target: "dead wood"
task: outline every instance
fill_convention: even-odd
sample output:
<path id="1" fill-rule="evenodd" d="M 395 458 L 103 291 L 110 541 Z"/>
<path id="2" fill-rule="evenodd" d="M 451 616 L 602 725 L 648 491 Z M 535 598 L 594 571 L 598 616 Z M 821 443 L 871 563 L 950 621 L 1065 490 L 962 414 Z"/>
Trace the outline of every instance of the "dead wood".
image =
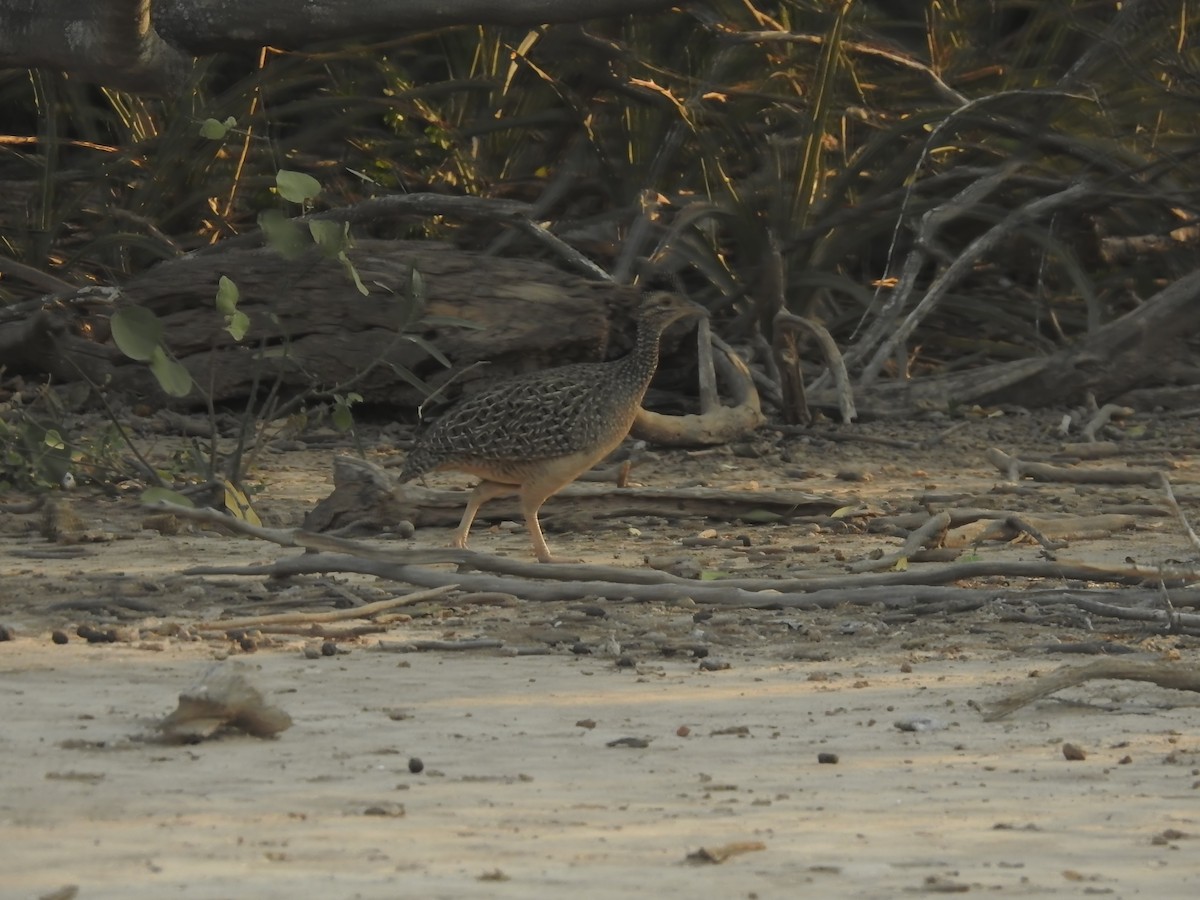
<path id="1" fill-rule="evenodd" d="M 1082 435 L 1089 441 L 1095 441 L 1097 433 L 1114 418 L 1125 418 L 1134 415 L 1136 411 L 1132 408 L 1110 403 L 1097 410 L 1082 429 Z"/>
<path id="2" fill-rule="evenodd" d="M 1100 659 L 1086 665 L 1063 667 L 1032 682 L 1029 687 L 1021 689 L 992 704 L 984 714 L 984 721 L 995 721 L 1032 702 L 1064 689 L 1092 680 L 1109 679 L 1146 681 L 1169 689 L 1200 692 L 1200 672 L 1179 665 L 1154 662 L 1129 661 L 1114 659 Z"/>
<path id="3" fill-rule="evenodd" d="M 355 557 L 378 566 L 366 573 L 397 578 L 426 586 L 439 586 L 447 582 L 412 581 L 403 575 L 421 572 L 418 566 L 434 562 L 454 562 L 462 566 L 540 580 L 578 580 L 606 578 L 613 584 L 699 588 L 712 587 L 736 588 L 741 591 L 836 591 L 920 585 L 940 585 L 987 577 L 1036 578 L 1134 585 L 1148 584 L 1163 587 L 1179 587 L 1200 582 L 1200 572 L 1192 568 L 1105 566 L 1059 560 L 1013 561 L 978 561 L 857 575 L 823 574 L 797 578 L 728 578 L 715 582 L 701 582 L 655 570 L 580 564 L 547 564 L 508 559 L 468 550 L 446 549 L 411 550 L 379 548 L 344 538 L 310 533 L 301 529 L 279 529 L 253 525 L 212 509 L 189 509 L 169 505 L 171 512 L 181 518 L 212 524 L 285 547 L 299 547 L 336 555 L 344 561 Z M 190 568 L 186 574 L 274 574 L 259 567 Z M 463 586 L 467 590 L 508 592 L 506 588 Z M 148 504 L 147 509 L 161 511 L 169 504 Z M 323 570 L 300 567 L 307 572 Z M 315 552 L 299 559 L 315 557 Z"/>
<path id="4" fill-rule="evenodd" d="M 504 647 L 504 641 L 490 638 L 480 638 L 455 641 L 426 639 L 405 642 L 381 641 L 376 645 L 376 649 L 391 652 L 439 651 L 459 651 L 489 649 L 499 649 Z"/>
<path id="5" fill-rule="evenodd" d="M 1078 484 L 1136 484 L 1160 486 L 1164 477 L 1162 472 L 1152 469 L 1089 469 L 1066 467 L 1037 462 L 1029 462 L 1010 456 L 997 448 L 989 448 L 986 452 L 986 458 L 1012 482 L 1026 477 L 1043 482 L 1060 482 Z"/>
<path id="6" fill-rule="evenodd" d="M 394 609 L 442 598 L 455 589 L 455 584 L 442 587 L 410 593 L 403 596 L 380 601 L 353 608 L 318 612 L 292 612 L 210 621 L 202 621 L 190 627 L 197 631 L 214 631 L 225 632 L 237 629 L 254 629 L 268 632 L 279 626 L 302 626 L 357 619 L 367 619 Z"/>
<path id="7" fill-rule="evenodd" d="M 944 538 L 951 522 L 951 515 L 947 512 L 942 512 L 931 516 L 919 527 L 909 534 L 900 550 L 872 559 L 863 560 L 849 565 L 850 571 L 856 573 L 885 570 L 904 564 L 921 549 L 928 547 L 937 547 Z"/>
<path id="8" fill-rule="evenodd" d="M 759 398 L 748 368 L 743 360 L 729 348 L 721 346 L 711 359 L 734 403 L 730 407 L 703 403 L 701 415 L 668 416 L 641 409 L 631 429 L 631 435 L 636 438 L 665 446 L 699 446 L 723 444 L 744 436 L 765 422 Z M 702 392 L 714 396 L 714 387 Z M 702 386 L 706 381 L 702 370 Z"/>
<path id="9" fill-rule="evenodd" d="M 1119 531 L 1132 530 L 1138 523 L 1135 515 L 1105 514 L 1086 516 L 999 513 L 987 516 L 977 516 L 967 523 L 952 530 L 946 537 L 945 544 L 950 547 L 976 546 L 989 541 L 1010 542 L 1025 533 L 1051 552 L 1062 549 L 1068 541 L 1107 537 Z"/>
<path id="10" fill-rule="evenodd" d="M 873 381 L 868 390 L 859 389 L 855 399 L 861 416 L 888 418 L 908 416 L 916 412 L 1003 403 L 1038 408 L 1081 400 L 1088 391 L 1105 400 L 1159 380 L 1178 361 L 1187 361 L 1191 355 L 1186 341 L 1200 330 L 1200 269 L 1182 276 L 1132 310 L 1050 356 L 998 363 L 969 370 L 909 380 Z M 838 392 L 820 385 L 808 392 L 809 405 L 838 408 Z M 880 316 L 883 329 L 875 338 L 880 338 L 892 324 Z M 890 357 L 890 352 L 876 355 L 881 362 Z M 853 350 L 847 358 L 856 358 Z"/>
<path id="11" fill-rule="evenodd" d="M 732 520 L 753 516 L 760 519 L 764 513 L 781 521 L 796 521 L 813 516 L 827 516 L 846 504 L 845 499 L 823 497 L 799 491 L 729 491 L 700 488 L 634 488 L 575 483 L 548 500 L 541 513 L 544 526 L 561 528 L 577 516 L 585 521 L 622 516 L 656 516 L 673 519 L 692 517 Z M 425 488 L 417 484 L 396 485 L 387 472 L 369 461 L 343 456 L 334 459 L 334 490 L 305 517 L 304 526 L 309 531 L 339 531 L 356 524 L 390 528 L 405 520 L 418 527 L 443 527 L 457 525 L 469 492 Z M 521 517 L 516 498 L 499 498 L 484 506 L 479 515 L 484 520 L 511 520 Z"/>
<path id="12" fill-rule="evenodd" d="M 811 415 L 808 411 L 802 373 L 799 366 L 800 355 L 797 345 L 798 332 L 806 332 L 816 339 L 835 382 L 835 388 L 842 422 L 847 424 L 857 418 L 852 387 L 843 357 L 832 336 L 820 323 L 780 308 L 773 321 L 775 363 L 784 378 L 784 418 L 788 424 L 811 423 Z"/>
<path id="13" fill-rule="evenodd" d="M 1163 474 L 1161 481 L 1170 508 L 1175 515 L 1193 547 L 1200 550 L 1200 538 L 1192 527 L 1186 515 L 1180 506 L 1176 498 L 1169 478 Z"/>
<path id="14" fill-rule="evenodd" d="M 389 564 L 379 560 L 335 554 L 304 554 L 264 565 L 192 567 L 184 572 L 188 575 L 231 575 L 278 578 L 334 572 L 356 573 L 428 587 L 454 584 L 467 591 L 512 593 L 527 602 L 582 601 L 602 597 L 615 601 L 694 604 L 732 609 L 829 609 L 841 606 L 874 606 L 923 614 L 981 606 L 998 600 L 1029 605 L 1041 602 L 1038 595 L 1028 589 L 970 588 L 901 580 L 878 575 L 833 577 L 806 583 L 761 579 L 750 588 L 738 586 L 736 578 L 715 582 L 688 581 L 661 572 L 641 573 L 656 578 L 650 583 L 615 580 L 544 581 L 549 578 L 587 577 L 581 570 L 589 570 L 593 579 L 605 577 L 615 569 L 601 566 L 559 566 L 524 564 L 534 570 L 524 577 L 486 574 L 452 573 L 416 566 Z M 1112 605 L 1113 617 L 1164 623 L 1162 631 L 1200 635 L 1200 615 L 1174 614 L 1168 624 L 1163 610 L 1129 610 Z M 1049 604 L 1075 603 L 1087 609 L 1090 591 L 1057 591 L 1043 592 Z M 1050 568 L 1044 568 L 1040 577 L 1051 577 Z M 636 570 L 615 570 L 621 577 Z M 1139 600 L 1157 595 L 1135 594 Z"/>
<path id="15" fill-rule="evenodd" d="M 45 372 L 57 355 L 56 342 L 67 329 L 66 324 L 58 320 L 48 310 L 40 310 L 18 321 L 0 323 L 0 357 L 4 362 L 4 367 L 7 372 L 39 374 Z"/>
<path id="16" fill-rule="evenodd" d="M 449 380 L 454 372 L 486 359 L 490 365 L 469 371 L 455 382 L 453 392 L 469 390 L 472 382 L 570 362 L 599 360 L 631 346 L 638 291 L 571 276 L 547 264 L 529 260 L 492 258 L 428 242 L 361 240 L 348 252 L 371 296 L 361 297 L 338 263 L 313 250 L 292 262 L 265 248 L 235 248 L 165 261 L 123 285 L 124 303 L 147 307 L 163 319 L 168 347 L 218 403 L 245 398 L 258 382 L 269 386 L 277 379 L 284 394 L 349 383 L 369 402 L 416 406 L 425 400 L 424 393 L 396 373 L 396 366 L 415 373 L 435 389 Z M 113 388 L 153 398 L 162 397 L 145 366 L 124 358 L 112 345 L 85 338 L 73 321 L 71 333 L 58 342 L 58 355 L 45 370 L 65 382 L 80 378 L 72 362 L 97 384 L 110 378 Z M 404 298 L 412 265 L 424 275 L 427 314 L 463 321 L 417 324 L 415 334 L 445 355 L 454 366 L 449 371 L 420 347 L 397 333 L 409 314 Z M 251 318 L 251 335 L 244 346 L 233 343 L 212 303 L 222 274 L 237 282 L 242 299 L 238 308 Z"/>

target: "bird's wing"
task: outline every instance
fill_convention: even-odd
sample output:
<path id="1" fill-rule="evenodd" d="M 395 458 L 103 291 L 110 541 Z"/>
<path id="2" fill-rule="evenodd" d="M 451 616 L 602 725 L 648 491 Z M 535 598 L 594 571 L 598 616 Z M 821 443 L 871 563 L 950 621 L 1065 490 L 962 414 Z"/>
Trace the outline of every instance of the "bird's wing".
<path id="1" fill-rule="evenodd" d="M 442 415 L 420 440 L 433 451 L 448 457 L 463 455 L 486 459 L 544 459 L 575 452 L 588 447 L 593 430 L 587 425 L 592 417 L 602 416 L 603 397 L 598 395 L 600 372 L 596 364 L 579 364 L 508 379 L 462 400 Z"/>

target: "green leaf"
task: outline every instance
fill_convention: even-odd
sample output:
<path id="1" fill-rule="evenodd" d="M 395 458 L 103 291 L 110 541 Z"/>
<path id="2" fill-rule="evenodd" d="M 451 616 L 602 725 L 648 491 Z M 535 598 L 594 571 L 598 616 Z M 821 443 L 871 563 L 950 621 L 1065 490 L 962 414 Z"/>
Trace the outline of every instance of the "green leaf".
<path id="1" fill-rule="evenodd" d="M 332 422 L 335 428 L 341 432 L 347 432 L 352 429 L 354 423 L 350 407 L 341 403 L 339 403 L 334 406 L 331 417 Z"/>
<path id="2" fill-rule="evenodd" d="M 48 429 L 45 433 L 43 440 L 48 447 L 59 450 L 65 449 L 65 443 L 57 430 L 53 429 Z"/>
<path id="3" fill-rule="evenodd" d="M 363 399 L 362 395 L 356 392 L 350 392 L 344 396 L 335 394 L 335 404 L 331 416 L 333 424 L 339 431 L 346 432 L 351 430 L 354 424 L 351 409 L 354 404 L 361 403 Z"/>
<path id="4" fill-rule="evenodd" d="M 181 493 L 162 487 L 149 487 L 140 496 L 141 504 L 152 505 L 161 503 L 176 505 L 187 508 L 194 508 L 195 505 L 191 499 Z"/>
<path id="5" fill-rule="evenodd" d="M 453 364 L 438 347 L 430 342 L 420 335 L 416 334 L 403 334 L 403 339 L 412 343 L 419 347 L 446 368 L 451 368 Z"/>
<path id="6" fill-rule="evenodd" d="M 217 310 L 223 315 L 230 316 L 234 314 L 239 300 L 239 292 L 236 283 L 223 274 L 219 280 L 215 301 Z"/>
<path id="7" fill-rule="evenodd" d="M 162 323 L 152 311 L 143 307 L 128 307 L 117 312 L 111 319 L 111 328 L 114 341 L 121 352 L 131 359 L 144 362 L 151 360 L 155 350 L 159 348 L 163 332 Z"/>
<path id="8" fill-rule="evenodd" d="M 333 258 L 343 251 L 347 243 L 346 229 L 344 224 L 336 221 L 321 219 L 314 219 L 308 223 L 309 229 L 314 241 L 326 256 Z"/>
<path id="9" fill-rule="evenodd" d="M 424 277 L 415 265 L 410 266 L 406 295 L 416 304 L 423 307 L 426 300 L 426 287 Z"/>
<path id="10" fill-rule="evenodd" d="M 289 170 L 281 169 L 276 173 L 276 184 L 279 194 L 286 200 L 300 204 L 304 203 L 316 197 L 321 191 L 321 183 L 308 174 Z"/>
<path id="11" fill-rule="evenodd" d="M 244 338 L 250 327 L 250 320 L 247 314 L 240 311 L 235 311 L 234 313 L 226 317 L 226 330 L 235 341 L 240 341 Z"/>
<path id="12" fill-rule="evenodd" d="M 188 370 L 179 362 L 168 357 L 162 347 L 158 345 L 150 360 L 150 370 L 154 375 L 164 392 L 173 397 L 184 397 L 190 392 L 192 385 L 192 379 Z"/>
<path id="13" fill-rule="evenodd" d="M 259 214 L 258 222 L 268 245 L 286 259 L 291 260 L 299 258 L 305 251 L 309 245 L 301 228 L 279 210 L 271 209 Z"/>
<path id="14" fill-rule="evenodd" d="M 354 265 L 344 251 L 338 253 L 337 258 L 342 264 L 347 273 L 354 283 L 359 293 L 365 296 L 369 296 L 369 291 L 362 281 Z"/>
<path id="15" fill-rule="evenodd" d="M 225 138 L 231 126 L 236 122 L 231 116 L 226 122 L 221 122 L 213 118 L 209 118 L 204 121 L 200 127 L 199 134 L 206 139 L 217 140 L 221 140 Z"/>

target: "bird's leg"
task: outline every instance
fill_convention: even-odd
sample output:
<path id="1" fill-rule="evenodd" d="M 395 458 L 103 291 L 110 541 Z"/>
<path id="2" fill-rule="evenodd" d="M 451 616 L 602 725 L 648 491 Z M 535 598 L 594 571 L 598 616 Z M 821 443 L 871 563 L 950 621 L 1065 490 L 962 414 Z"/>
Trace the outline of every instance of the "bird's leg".
<path id="1" fill-rule="evenodd" d="M 538 512 L 545 500 L 564 486 L 556 481 L 552 486 L 535 482 L 523 485 L 519 493 L 520 501 L 527 528 L 530 534 L 535 555 L 540 563 L 560 563 L 565 564 L 582 562 L 582 560 L 555 557 L 551 554 L 541 529 Z"/>
<path id="2" fill-rule="evenodd" d="M 499 496 L 514 493 L 516 489 L 513 485 L 486 480 L 480 481 L 473 490 L 469 498 L 460 523 L 455 532 L 452 541 L 452 546 L 463 549 L 467 548 L 467 539 L 474 520 L 481 506 L 487 501 Z"/>

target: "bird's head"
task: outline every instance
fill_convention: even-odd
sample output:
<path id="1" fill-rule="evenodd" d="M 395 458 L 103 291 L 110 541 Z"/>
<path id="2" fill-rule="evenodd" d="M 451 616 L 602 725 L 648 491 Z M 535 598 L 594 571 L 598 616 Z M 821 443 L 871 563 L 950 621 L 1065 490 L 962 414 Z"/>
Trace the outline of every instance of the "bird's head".
<path id="1" fill-rule="evenodd" d="M 677 294 L 662 291 L 649 294 L 643 301 L 639 311 L 639 320 L 660 330 L 664 329 L 672 323 L 681 319 L 707 317 L 708 313 L 703 307 Z"/>

